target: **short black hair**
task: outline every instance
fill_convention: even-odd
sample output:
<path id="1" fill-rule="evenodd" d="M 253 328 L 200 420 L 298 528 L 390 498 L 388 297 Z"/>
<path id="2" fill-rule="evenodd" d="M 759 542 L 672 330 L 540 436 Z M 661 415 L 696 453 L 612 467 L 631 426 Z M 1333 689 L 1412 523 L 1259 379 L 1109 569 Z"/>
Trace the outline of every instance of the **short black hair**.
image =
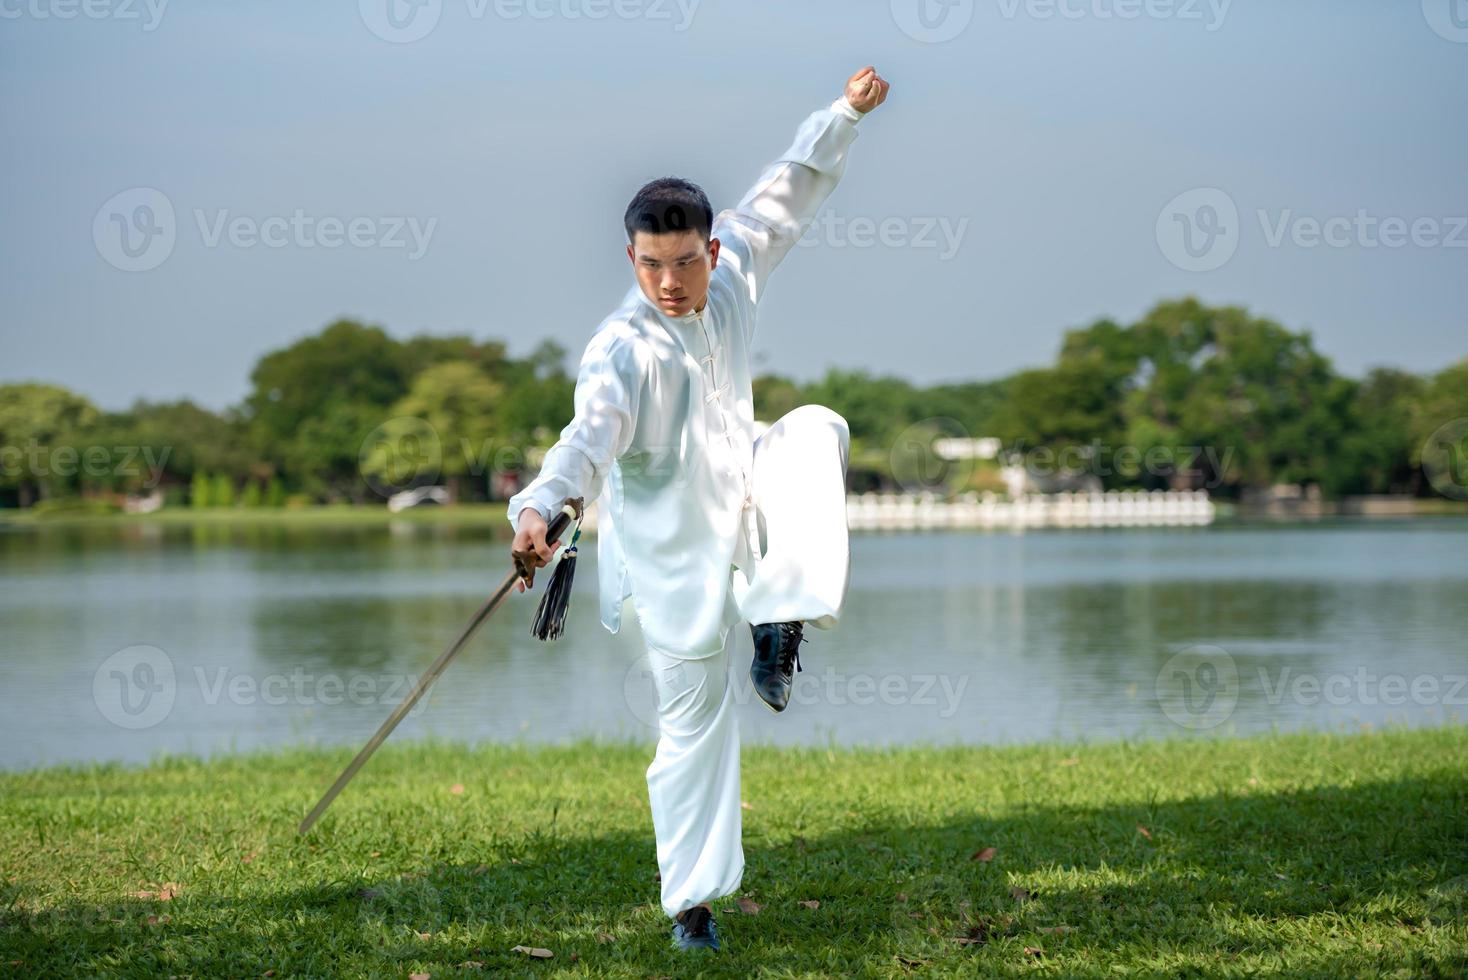
<path id="1" fill-rule="evenodd" d="M 629 244 L 633 242 L 636 231 L 658 234 L 695 230 L 705 241 L 711 237 L 713 215 L 709 201 L 703 190 L 693 183 L 678 177 L 665 177 L 647 183 L 637 193 L 629 204 L 624 216 L 624 224 Z"/>

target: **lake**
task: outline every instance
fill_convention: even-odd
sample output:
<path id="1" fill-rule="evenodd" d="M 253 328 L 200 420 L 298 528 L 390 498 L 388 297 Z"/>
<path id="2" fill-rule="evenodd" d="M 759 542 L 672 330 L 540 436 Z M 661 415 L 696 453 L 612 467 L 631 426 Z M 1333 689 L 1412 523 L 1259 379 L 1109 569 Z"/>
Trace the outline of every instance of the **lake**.
<path id="1" fill-rule="evenodd" d="M 769 713 L 748 688 L 746 656 L 733 665 L 744 739 L 782 744 L 988 743 L 1190 736 L 1460 722 L 1468 715 L 1468 519 L 1445 518 L 1282 525 L 1223 522 L 1206 528 L 853 534 L 851 587 L 843 620 L 835 631 L 808 630 L 793 702 L 782 716 Z M 208 754 L 295 744 L 361 744 L 461 627 L 506 569 L 508 538 L 486 529 L 405 523 L 377 527 L 133 524 L 23 528 L 0 532 L 0 682 L 5 693 L 0 768 L 99 760 L 146 761 L 164 753 Z M 487 624 L 393 738 L 558 741 L 581 736 L 654 741 L 656 724 L 634 615 L 618 636 L 597 623 L 595 546 L 583 548 L 566 637 L 548 645 L 528 636 L 534 599 L 517 595 Z"/>

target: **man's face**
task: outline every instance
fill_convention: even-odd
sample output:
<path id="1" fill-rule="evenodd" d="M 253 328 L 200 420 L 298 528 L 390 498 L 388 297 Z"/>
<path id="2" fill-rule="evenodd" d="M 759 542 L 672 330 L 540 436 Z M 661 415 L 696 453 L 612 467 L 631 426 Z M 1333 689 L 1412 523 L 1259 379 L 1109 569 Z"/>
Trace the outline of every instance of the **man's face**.
<path id="1" fill-rule="evenodd" d="M 711 272 L 716 268 L 719 248 L 718 239 L 704 240 L 696 230 L 658 234 L 636 231 L 633 242 L 627 246 L 627 253 L 633 264 L 639 285 L 644 295 L 667 316 L 682 316 L 705 305 Z"/>

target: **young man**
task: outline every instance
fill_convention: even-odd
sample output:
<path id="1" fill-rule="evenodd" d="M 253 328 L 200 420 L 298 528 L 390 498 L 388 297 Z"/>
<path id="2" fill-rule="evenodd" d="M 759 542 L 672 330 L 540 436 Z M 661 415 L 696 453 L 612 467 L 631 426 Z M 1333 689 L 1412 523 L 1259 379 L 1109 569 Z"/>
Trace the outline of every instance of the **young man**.
<path id="1" fill-rule="evenodd" d="M 602 498 L 597 519 L 602 623 L 617 632 L 624 598 L 631 597 L 644 637 L 658 701 L 660 740 L 647 776 L 663 898 L 678 948 L 719 948 L 709 901 L 738 890 L 743 872 L 738 736 L 728 667 L 745 634 L 733 625 L 750 622 L 751 681 L 760 698 L 777 713 L 788 704 L 804 623 L 827 629 L 835 626 L 849 579 L 844 486 L 850 439 L 843 418 L 826 408 L 809 404 L 786 414 L 755 441 L 749 356 L 757 306 L 768 276 L 794 245 L 838 182 L 859 120 L 885 100 L 889 85 L 869 66 L 848 79 L 842 98 L 807 117 L 786 153 L 768 168 L 735 208 L 715 216 L 702 190 L 681 178 L 656 179 L 639 190 L 623 216 L 637 284 L 594 334 L 579 365 L 574 413 L 535 480 L 509 502 L 513 558 L 530 571 L 548 564 L 558 546 L 546 545 L 547 520 L 566 497 Z"/>

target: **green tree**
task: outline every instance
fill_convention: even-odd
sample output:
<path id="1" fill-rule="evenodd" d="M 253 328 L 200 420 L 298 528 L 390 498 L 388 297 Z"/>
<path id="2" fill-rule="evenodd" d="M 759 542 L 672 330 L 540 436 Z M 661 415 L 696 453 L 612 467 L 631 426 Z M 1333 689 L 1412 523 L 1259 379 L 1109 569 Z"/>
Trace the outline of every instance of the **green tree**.
<path id="1" fill-rule="evenodd" d="M 235 491 L 234 482 L 227 473 L 217 473 L 214 478 L 213 486 L 210 494 L 211 504 L 217 507 L 229 507 L 234 505 Z"/>
<path id="2" fill-rule="evenodd" d="M 100 419 L 100 412 L 89 400 L 60 386 L 36 383 L 0 385 L 0 491 L 10 496 L 19 506 L 27 507 L 36 501 L 75 489 L 77 468 L 69 464 L 76 448 L 68 441 Z M 65 445 L 70 453 L 57 455 L 55 451 Z"/>
<path id="3" fill-rule="evenodd" d="M 207 473 L 201 470 L 195 472 L 191 481 L 190 500 L 190 506 L 197 509 L 212 507 L 212 492 L 213 482 Z"/>
<path id="4" fill-rule="evenodd" d="M 404 477 L 410 475 L 415 483 L 436 473 L 446 478 L 455 501 L 469 498 L 469 478 L 484 476 L 501 444 L 497 439 L 501 430 L 495 414 L 504 399 L 504 387 L 471 363 L 449 361 L 426 369 L 414 380 L 410 393 L 392 408 L 393 418 L 382 427 L 384 438 L 370 448 L 362 467 L 385 488 L 402 488 Z M 419 453 L 425 439 L 432 439 L 438 447 L 437 466 L 420 467 L 411 465 L 404 467 L 405 446 Z"/>

